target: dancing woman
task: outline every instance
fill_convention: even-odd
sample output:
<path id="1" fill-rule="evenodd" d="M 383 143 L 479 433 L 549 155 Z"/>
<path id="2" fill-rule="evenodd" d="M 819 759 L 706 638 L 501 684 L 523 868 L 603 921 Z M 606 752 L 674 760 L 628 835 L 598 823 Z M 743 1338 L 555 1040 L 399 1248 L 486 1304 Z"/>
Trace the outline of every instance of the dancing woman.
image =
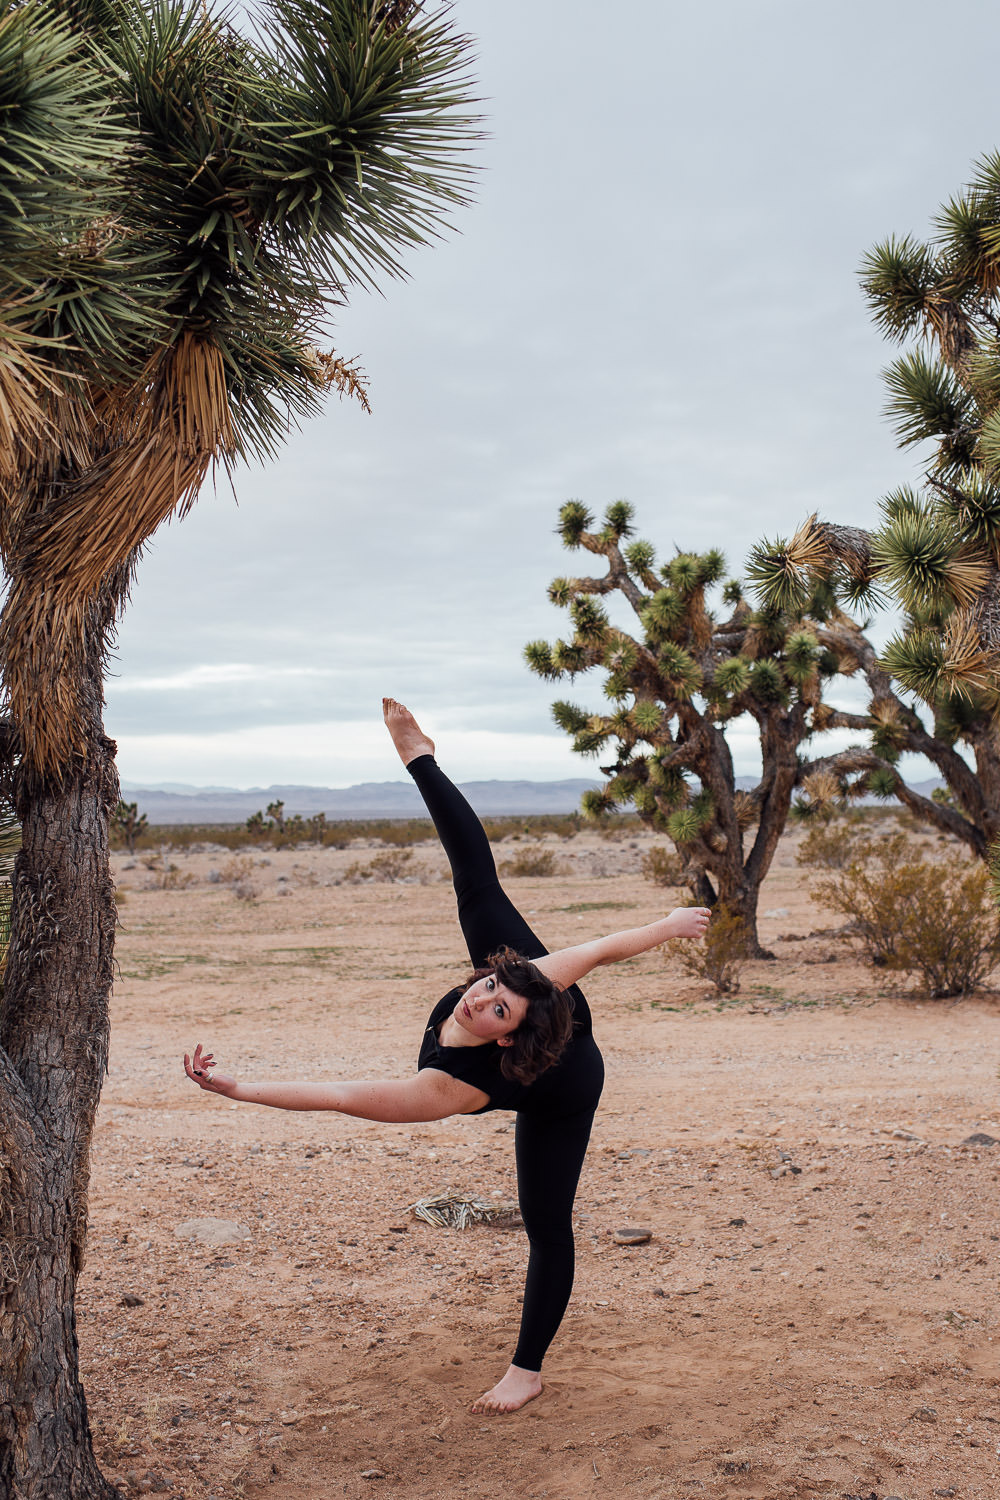
<path id="1" fill-rule="evenodd" d="M 384 699 L 384 718 L 400 758 L 419 788 L 451 865 L 461 927 L 474 969 L 471 979 L 448 992 L 434 1008 L 420 1046 L 416 1074 L 406 1080 L 332 1083 L 280 1082 L 242 1083 L 217 1071 L 200 1046 L 184 1062 L 188 1076 L 202 1088 L 235 1100 L 292 1110 L 327 1110 L 391 1123 L 415 1123 L 498 1108 L 516 1110 L 515 1149 L 519 1204 L 530 1246 L 519 1338 L 511 1364 L 499 1383 L 472 1405 L 472 1411 L 512 1412 L 542 1392 L 541 1365 L 568 1304 L 574 1275 L 573 1202 L 604 1077 L 603 1060 L 592 1034 L 590 1010 L 577 982 L 595 968 L 633 957 L 670 939 L 702 937 L 711 915 L 706 908 L 681 908 L 652 923 L 549 954 L 501 888 L 485 831 L 467 801 L 437 766 L 432 744 L 403 705 Z"/>

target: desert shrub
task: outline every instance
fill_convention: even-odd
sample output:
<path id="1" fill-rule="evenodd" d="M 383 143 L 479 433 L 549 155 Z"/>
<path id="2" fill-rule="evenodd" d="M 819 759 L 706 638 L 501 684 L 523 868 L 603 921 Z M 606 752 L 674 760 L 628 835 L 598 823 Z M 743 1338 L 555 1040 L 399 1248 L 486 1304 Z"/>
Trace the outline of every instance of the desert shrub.
<path id="1" fill-rule="evenodd" d="M 663 887 L 677 887 L 685 885 L 680 858 L 676 852 L 659 845 L 646 852 L 641 858 L 641 871 L 644 877 L 655 885 Z"/>
<path id="2" fill-rule="evenodd" d="M 259 893 L 253 879 L 254 862 L 251 856 L 246 854 L 235 854 L 222 867 L 218 874 L 221 882 L 230 888 L 236 899 L 250 903 L 256 901 Z"/>
<path id="3" fill-rule="evenodd" d="M 409 873 L 408 866 L 413 857 L 413 851 L 408 848 L 388 848 L 376 854 L 366 863 L 354 862 L 344 871 L 343 882 L 350 884 L 357 884 L 369 881 L 388 883 L 399 880 Z"/>
<path id="4" fill-rule="evenodd" d="M 737 993 L 740 988 L 741 972 L 749 957 L 747 935 L 744 922 L 739 916 L 722 907 L 716 907 L 706 935 L 700 943 L 685 943 L 679 954 L 681 969 L 692 978 L 710 982 L 719 993 Z"/>
<path id="5" fill-rule="evenodd" d="M 817 820 L 812 823 L 807 834 L 796 852 L 796 862 L 801 865 L 829 870 L 842 870 L 852 863 L 871 843 L 871 834 L 860 821 L 835 818 L 830 820 Z"/>
<path id="6" fill-rule="evenodd" d="M 521 848 L 509 859 L 503 862 L 499 872 L 505 876 L 550 877 L 559 873 L 555 851 L 541 848 Z"/>
<path id="7" fill-rule="evenodd" d="M 864 847 L 851 863 L 816 883 L 814 894 L 825 906 L 851 919 L 850 931 L 859 937 L 867 961 L 876 967 L 919 976 L 922 990 L 933 999 L 968 994 L 984 981 L 1000 959 L 1000 916 L 992 895 L 989 871 L 978 862 L 960 861 L 952 856 L 945 864 L 907 854 L 911 842 L 902 833 Z"/>
<path id="8" fill-rule="evenodd" d="M 181 889 L 194 883 L 196 878 L 192 872 L 184 871 L 170 859 L 170 848 L 164 845 L 157 853 L 143 856 L 141 862 L 146 870 L 151 873 L 152 878 L 145 882 L 145 890 L 163 889 Z"/>

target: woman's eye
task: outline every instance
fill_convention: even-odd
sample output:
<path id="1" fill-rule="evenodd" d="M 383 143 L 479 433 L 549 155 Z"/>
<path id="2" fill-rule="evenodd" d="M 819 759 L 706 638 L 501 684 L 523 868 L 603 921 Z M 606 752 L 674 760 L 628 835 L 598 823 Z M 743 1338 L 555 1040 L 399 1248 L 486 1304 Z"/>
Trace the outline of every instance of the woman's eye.
<path id="1" fill-rule="evenodd" d="M 486 981 L 486 988 L 488 993 L 492 993 L 495 988 L 495 981 L 491 978 Z"/>
<path id="2" fill-rule="evenodd" d="M 497 1004 L 494 1009 L 495 1009 L 495 1013 L 498 1018 L 502 1019 L 504 1014 L 503 1009 L 501 1005 Z"/>

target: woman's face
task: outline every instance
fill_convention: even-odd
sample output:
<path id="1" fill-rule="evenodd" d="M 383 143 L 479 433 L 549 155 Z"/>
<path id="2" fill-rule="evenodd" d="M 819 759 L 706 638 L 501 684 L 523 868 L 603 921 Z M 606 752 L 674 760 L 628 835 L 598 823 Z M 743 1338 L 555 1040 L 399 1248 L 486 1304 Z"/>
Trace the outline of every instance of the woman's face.
<path id="1" fill-rule="evenodd" d="M 473 984 L 460 998 L 453 1012 L 453 1018 L 463 1029 L 479 1040 L 497 1041 L 501 1045 L 511 1045 L 505 1040 L 517 1029 L 526 1014 L 527 1000 L 499 983 L 493 975 L 488 975 Z"/>

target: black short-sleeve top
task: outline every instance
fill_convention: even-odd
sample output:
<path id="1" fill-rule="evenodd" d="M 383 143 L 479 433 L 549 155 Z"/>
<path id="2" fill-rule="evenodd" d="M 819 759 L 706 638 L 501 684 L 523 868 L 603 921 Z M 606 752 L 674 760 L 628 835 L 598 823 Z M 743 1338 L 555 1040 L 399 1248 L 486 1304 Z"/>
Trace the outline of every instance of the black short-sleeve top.
<path id="1" fill-rule="evenodd" d="M 465 987 L 459 986 L 448 992 L 433 1009 L 421 1043 L 418 1060 L 418 1071 L 429 1066 L 480 1089 L 489 1096 L 489 1102 L 474 1114 L 497 1108 L 517 1109 L 520 1097 L 526 1092 L 524 1086 L 506 1079 L 501 1072 L 501 1050 L 496 1042 L 486 1042 L 480 1045 L 457 1047 L 442 1046 L 437 1035 L 437 1029 L 452 1012 Z"/>
<path id="2" fill-rule="evenodd" d="M 590 1013 L 582 994 L 574 985 L 574 1035 L 558 1063 L 527 1085 L 505 1078 L 501 1070 L 502 1050 L 495 1041 L 460 1048 L 441 1045 L 437 1032 L 443 1021 L 451 1014 L 465 986 L 457 986 L 446 994 L 432 1010 L 419 1050 L 417 1069 L 435 1068 L 488 1094 L 488 1103 L 472 1113 L 483 1113 L 496 1108 L 562 1115 L 596 1107 L 603 1082 L 603 1063 L 590 1031 Z"/>

